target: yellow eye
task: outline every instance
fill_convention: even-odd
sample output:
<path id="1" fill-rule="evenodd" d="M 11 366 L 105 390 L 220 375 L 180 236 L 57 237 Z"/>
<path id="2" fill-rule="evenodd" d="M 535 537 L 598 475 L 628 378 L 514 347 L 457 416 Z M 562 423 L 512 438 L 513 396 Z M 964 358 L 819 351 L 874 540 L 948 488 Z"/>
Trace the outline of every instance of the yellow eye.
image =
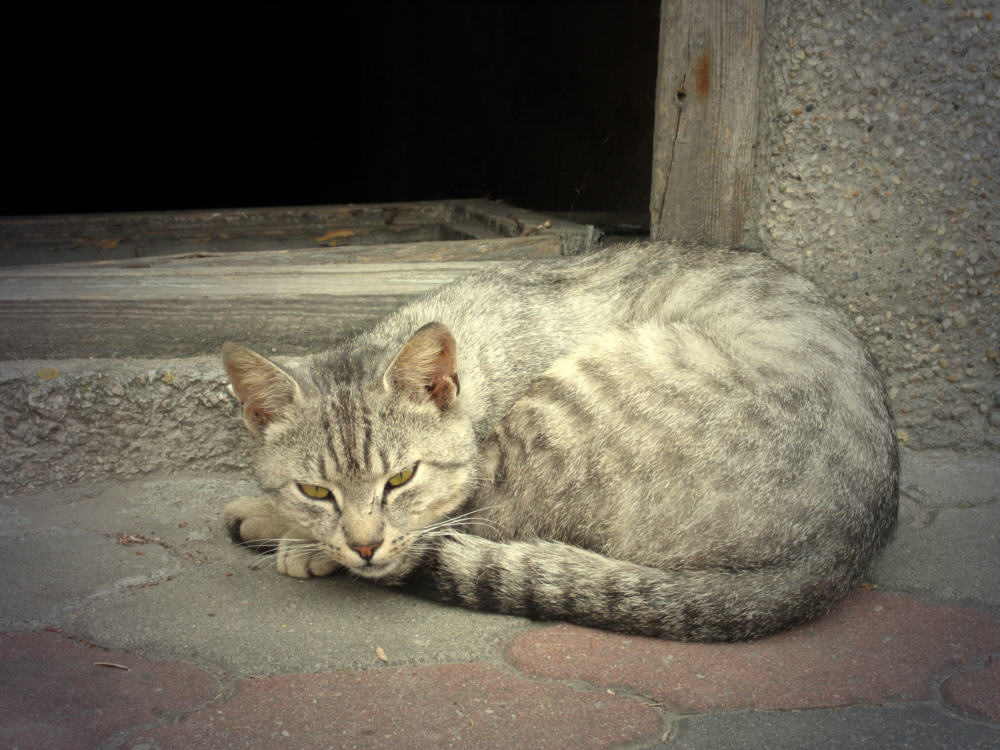
<path id="1" fill-rule="evenodd" d="M 403 470 L 390 478 L 387 483 L 389 487 L 394 488 L 401 486 L 410 480 L 415 470 L 411 467 Z"/>
<path id="2" fill-rule="evenodd" d="M 310 498 L 324 500 L 332 498 L 332 494 L 329 489 L 317 485 L 300 483 L 297 486 L 302 493 Z"/>

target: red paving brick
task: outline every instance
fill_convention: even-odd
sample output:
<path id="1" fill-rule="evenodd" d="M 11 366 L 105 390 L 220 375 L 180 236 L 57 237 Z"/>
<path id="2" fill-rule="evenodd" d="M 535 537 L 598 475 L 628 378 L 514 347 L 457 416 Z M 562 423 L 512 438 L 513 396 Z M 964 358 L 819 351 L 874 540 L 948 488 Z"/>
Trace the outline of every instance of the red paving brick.
<path id="1" fill-rule="evenodd" d="M 506 748 L 603 748 L 613 744 L 657 737 L 662 730 L 660 715 L 641 701 L 600 692 L 580 692 L 564 686 L 523 680 L 481 663 L 469 663 L 271 677 L 242 680 L 233 696 L 223 704 L 209 707 L 172 725 L 140 733 L 130 739 L 129 747 L 148 745 L 165 750 L 169 748 L 215 747 L 268 749 L 349 747 L 355 749 L 475 747 Z"/>
<path id="2" fill-rule="evenodd" d="M 0 633 L 0 747 L 10 749 L 43 748 L 47 750 L 76 750 L 96 746 L 102 741 L 127 728 L 159 721 L 202 704 L 220 692 L 217 680 L 206 672 L 177 663 L 147 660 L 128 653 L 106 651 L 79 643 L 52 632 Z M 128 671 L 111 666 L 103 666 L 96 662 L 106 662 L 128 667 Z"/>
<path id="3" fill-rule="evenodd" d="M 346 746 L 354 748 L 490 747 L 495 748 L 601 748 L 624 743 L 655 740 L 664 729 L 659 711 L 631 693 L 647 696 L 679 711 L 814 708 L 932 700 L 940 675 L 951 674 L 940 685 L 940 700 L 969 716 L 1000 723 L 1000 658 L 985 659 L 1000 650 L 1000 620 L 987 614 L 959 608 L 928 605 L 908 598 L 857 590 L 825 618 L 806 627 L 748 644 L 688 644 L 617 635 L 566 625 L 527 632 L 515 639 L 504 652 L 508 662 L 527 676 L 512 675 L 482 662 L 247 678 L 224 690 L 211 673 L 179 663 L 145 659 L 128 653 L 105 651 L 50 632 L 0 634 L 0 747 L 61 750 L 96 746 L 123 732 L 127 748 L 324 748 Z M 128 666 L 128 671 L 96 662 Z M 594 688 L 576 689 L 582 681 Z"/>
<path id="4" fill-rule="evenodd" d="M 942 687 L 942 698 L 962 712 L 978 718 L 984 718 L 1000 723 L 1000 657 L 993 657 L 985 668 L 969 670 L 946 680 Z"/>
<path id="5" fill-rule="evenodd" d="M 930 605 L 911 599 L 857 589 L 825 617 L 805 627 L 754 642 L 730 644 L 687 644 L 636 637 L 625 637 L 568 625 L 559 625 L 519 636 L 506 650 L 507 661 L 528 674 L 555 679 L 584 680 L 597 687 L 621 688 L 652 697 L 680 711 L 738 708 L 781 709 L 840 706 L 898 700 L 925 700 L 933 696 L 933 677 L 948 665 L 968 663 L 972 658 L 1000 650 L 1000 620 L 984 613 L 965 609 Z M 989 715 L 989 706 L 978 709 L 983 689 L 976 680 L 995 685 L 996 667 L 982 675 L 966 674 L 969 686 L 956 682 L 948 696 L 957 704 Z"/>

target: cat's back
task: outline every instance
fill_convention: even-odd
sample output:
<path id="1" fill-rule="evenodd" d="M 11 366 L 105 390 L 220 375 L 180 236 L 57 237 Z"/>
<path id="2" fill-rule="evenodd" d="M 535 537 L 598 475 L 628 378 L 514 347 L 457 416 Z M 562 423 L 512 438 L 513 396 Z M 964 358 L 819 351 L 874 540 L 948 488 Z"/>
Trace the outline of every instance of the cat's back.
<path id="1" fill-rule="evenodd" d="M 499 266 L 470 275 L 439 291 L 425 302 L 429 310 L 440 311 L 444 317 L 466 316 L 470 318 L 508 317 L 515 309 L 529 316 L 537 312 L 562 317 L 570 324 L 588 323 L 597 328 L 640 322 L 655 317 L 697 320 L 742 313 L 746 316 L 787 305 L 804 311 L 811 308 L 837 314 L 812 283 L 763 253 L 741 248 L 723 248 L 662 241 L 617 244 L 590 254 Z"/>
<path id="2" fill-rule="evenodd" d="M 662 242 L 638 242 L 616 245 L 588 255 L 491 267 L 467 276 L 393 315 L 361 341 L 392 356 L 416 328 L 435 320 L 447 326 L 457 342 L 461 375 L 473 391 L 489 400 L 488 414 L 509 403 L 557 360 L 596 342 L 627 337 L 650 348 L 699 340 L 713 349 L 709 362 L 719 357 L 741 364 L 741 371 L 791 389 L 815 386 L 821 382 L 845 397 L 862 386 L 876 397 L 881 384 L 866 348 L 848 318 L 809 281 L 763 254 L 754 251 Z M 699 351 L 690 349 L 692 370 L 686 375 L 698 380 Z M 674 351 L 668 358 L 672 363 L 685 362 L 685 351 Z M 663 331 L 696 332 L 696 336 L 663 336 Z"/>
<path id="3" fill-rule="evenodd" d="M 531 262 L 475 274 L 445 289 L 429 301 L 429 309 L 414 311 L 417 316 L 441 318 L 472 346 L 489 336 L 491 346 L 524 352 L 538 352 L 542 359 L 562 355 L 588 339 L 647 324 L 696 327 L 734 355 L 761 361 L 792 357 L 801 363 L 850 362 L 869 372 L 867 350 L 847 316 L 807 279 L 762 253 L 738 248 L 719 248 L 669 242 L 638 242 L 613 246 L 593 254 L 550 261 Z"/>

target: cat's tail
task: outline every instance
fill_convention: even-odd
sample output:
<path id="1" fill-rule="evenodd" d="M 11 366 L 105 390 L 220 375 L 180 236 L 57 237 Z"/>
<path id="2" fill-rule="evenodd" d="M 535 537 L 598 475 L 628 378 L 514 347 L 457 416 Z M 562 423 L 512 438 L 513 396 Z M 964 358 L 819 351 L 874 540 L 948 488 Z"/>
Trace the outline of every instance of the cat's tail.
<path id="1" fill-rule="evenodd" d="M 745 640 L 762 636 L 814 619 L 844 595 L 857 576 L 845 567 L 802 560 L 750 569 L 709 568 L 699 569 L 662 570 L 620 561 L 559 542 L 497 542 L 475 536 L 460 534 L 437 540 L 434 551 L 426 558 L 423 577 L 435 599 L 476 609 L 519 615 L 542 620 L 560 620 L 620 632 L 691 641 Z"/>

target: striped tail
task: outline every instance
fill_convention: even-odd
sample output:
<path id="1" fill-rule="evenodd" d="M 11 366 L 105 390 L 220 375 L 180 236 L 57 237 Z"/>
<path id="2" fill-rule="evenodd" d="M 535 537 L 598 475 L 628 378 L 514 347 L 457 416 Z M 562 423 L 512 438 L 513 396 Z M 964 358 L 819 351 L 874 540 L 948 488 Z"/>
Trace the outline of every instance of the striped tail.
<path id="1" fill-rule="evenodd" d="M 821 615 L 844 594 L 857 577 L 844 566 L 827 563 L 819 573 L 816 565 L 802 562 L 747 569 L 712 568 L 702 569 L 662 570 L 616 560 L 559 542 L 496 542 L 476 536 L 458 534 L 438 541 L 417 577 L 431 586 L 430 596 L 446 603 L 543 620 L 560 620 L 613 631 L 687 641 L 727 641 L 757 638 L 807 621 Z"/>

